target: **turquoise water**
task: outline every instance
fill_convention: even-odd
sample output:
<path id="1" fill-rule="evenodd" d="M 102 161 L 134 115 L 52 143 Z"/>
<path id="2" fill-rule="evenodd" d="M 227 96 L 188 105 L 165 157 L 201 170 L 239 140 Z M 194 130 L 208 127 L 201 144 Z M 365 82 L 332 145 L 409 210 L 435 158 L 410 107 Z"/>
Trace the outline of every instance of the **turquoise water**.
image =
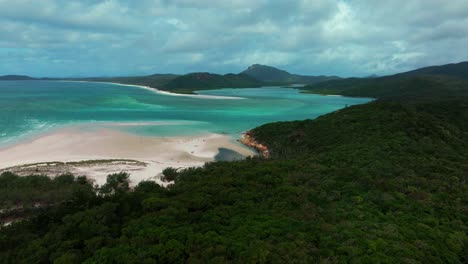
<path id="1" fill-rule="evenodd" d="M 197 92 L 206 95 L 233 96 L 245 98 L 240 100 L 224 99 L 212 99 L 165 95 L 136 87 L 99 83 L 39 81 L 0 81 L 0 144 L 7 144 L 52 129 L 68 125 L 92 122 L 99 126 L 107 126 L 133 133 L 158 136 L 193 135 L 209 132 L 237 135 L 244 131 L 268 122 L 316 118 L 315 117 L 350 105 L 366 103 L 372 99 L 366 98 L 352 98 L 303 94 L 294 89 L 269 87 L 246 89 L 227 89 L 203 91 Z"/>

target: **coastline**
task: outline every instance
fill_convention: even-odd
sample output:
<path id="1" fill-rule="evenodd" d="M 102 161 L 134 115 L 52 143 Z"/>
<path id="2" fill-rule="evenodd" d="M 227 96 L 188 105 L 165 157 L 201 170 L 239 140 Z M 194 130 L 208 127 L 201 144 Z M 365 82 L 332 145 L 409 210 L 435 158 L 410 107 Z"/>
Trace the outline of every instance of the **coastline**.
<path id="1" fill-rule="evenodd" d="M 139 135 L 122 131 L 120 127 L 152 125 L 170 125 L 174 123 L 165 121 L 121 122 L 97 122 L 90 122 L 66 124 L 25 136 L 19 139 L 0 146 L 0 172 L 11 171 L 20 175 L 42 174 L 53 177 L 67 172 L 86 176 L 100 186 L 105 183 L 108 174 L 126 171 L 130 173 L 130 178 L 132 185 L 144 180 L 153 180 L 164 186 L 168 183 L 160 181 L 161 172 L 168 167 L 182 168 L 202 166 L 207 162 L 215 161 L 221 157 L 227 157 L 226 151 L 235 156 L 245 157 L 257 155 L 256 151 L 245 144 L 241 145 L 235 137 L 207 132 L 202 135 L 180 136 L 159 136 Z M 247 99 L 241 97 L 187 94 L 180 94 L 163 91 L 147 86 L 111 82 L 77 81 L 60 80 L 59 82 L 77 82 L 100 83 L 123 86 L 128 86 L 147 90 L 157 94 L 205 99 Z"/>
<path id="2" fill-rule="evenodd" d="M 50 173 L 52 177 L 68 172 L 80 175 L 85 175 L 99 185 L 104 184 L 108 174 L 126 171 L 131 174 L 130 179 L 133 185 L 144 180 L 154 180 L 160 184 L 165 185 L 160 180 L 160 173 L 167 167 L 183 168 L 201 166 L 208 162 L 214 161 L 221 148 L 229 149 L 245 156 L 255 155 L 254 151 L 236 143 L 234 139 L 226 135 L 210 133 L 198 136 L 185 136 L 163 137 L 141 136 L 132 134 L 109 128 L 97 128 L 90 130 L 83 130 L 73 126 L 59 129 L 44 134 L 30 140 L 19 142 L 5 148 L 0 148 L 0 173 L 6 169 L 31 174 L 30 172 L 46 174 Z M 57 169 L 59 164 L 64 169 Z M 64 165 L 59 163 L 70 163 Z"/>
<path id="3" fill-rule="evenodd" d="M 270 152 L 267 146 L 264 145 L 260 143 L 253 137 L 251 129 L 242 134 L 242 136 L 240 140 L 238 141 L 240 142 L 248 147 L 256 149 L 262 157 L 266 158 L 270 158 Z"/>
<path id="4" fill-rule="evenodd" d="M 66 82 L 75 82 L 96 83 L 109 84 L 123 86 L 134 87 L 144 89 L 158 94 L 172 96 L 187 97 L 203 99 L 219 99 L 234 100 L 238 100 L 247 99 L 242 97 L 226 96 L 208 95 L 194 94 L 187 94 L 175 93 L 167 91 L 162 90 L 148 86 L 142 85 L 132 84 L 128 84 L 113 82 L 91 81 L 85 81 L 61 80 L 59 81 Z"/>

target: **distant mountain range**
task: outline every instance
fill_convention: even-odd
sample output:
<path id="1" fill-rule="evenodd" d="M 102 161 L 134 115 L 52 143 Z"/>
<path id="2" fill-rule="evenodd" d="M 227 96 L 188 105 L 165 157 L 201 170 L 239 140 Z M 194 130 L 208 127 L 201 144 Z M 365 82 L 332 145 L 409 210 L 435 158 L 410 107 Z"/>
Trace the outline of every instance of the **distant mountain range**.
<path id="1" fill-rule="evenodd" d="M 223 75 L 204 72 L 196 72 L 183 75 L 171 74 L 157 74 L 146 76 L 108 77 L 69 78 L 33 78 L 28 76 L 16 75 L 11 75 L 0 77 L 0 80 L 67 80 L 86 81 L 109 82 L 128 84 L 143 85 L 167 91 L 182 93 L 192 93 L 196 90 L 205 89 L 230 88 L 242 88 L 281 85 L 302 84 L 311 84 L 340 78 L 336 76 L 306 76 L 288 73 L 289 72 L 265 65 L 254 64 L 244 71 L 238 74 L 231 73 Z"/>
<path id="2" fill-rule="evenodd" d="M 23 75 L 3 75 L 5 76 L 0 76 L 0 80 L 35 80 L 36 78 L 31 77 Z"/>
<path id="3" fill-rule="evenodd" d="M 241 72 L 263 82 L 270 83 L 279 83 L 283 85 L 292 84 L 312 84 L 329 80 L 340 79 L 340 77 L 336 76 L 308 76 L 302 75 L 292 74 L 286 71 L 282 70 L 270 66 L 255 64 L 249 67 L 245 71 Z"/>
<path id="4" fill-rule="evenodd" d="M 427 67 L 393 75 L 380 77 L 373 75 L 366 78 L 342 78 L 335 76 L 309 76 L 293 74 L 286 71 L 269 66 L 257 64 L 253 64 L 245 70 L 238 74 L 231 73 L 223 75 L 204 72 L 189 73 L 184 75 L 170 74 L 157 74 L 146 76 L 114 77 L 70 78 L 63 79 L 45 78 L 34 78 L 22 75 L 10 75 L 0 76 L 0 80 L 72 80 L 89 81 L 110 82 L 128 84 L 143 85 L 167 91 L 182 93 L 192 93 L 196 90 L 224 88 L 239 88 L 297 84 L 308 84 L 303 88 L 311 93 L 334 94 L 340 94 L 354 96 L 384 97 L 393 94 L 397 91 L 400 95 L 404 89 L 406 93 L 412 92 L 418 94 L 425 89 L 429 91 L 431 87 L 438 85 L 443 86 L 447 85 L 453 88 L 461 85 L 457 79 L 468 79 L 468 62 Z"/>

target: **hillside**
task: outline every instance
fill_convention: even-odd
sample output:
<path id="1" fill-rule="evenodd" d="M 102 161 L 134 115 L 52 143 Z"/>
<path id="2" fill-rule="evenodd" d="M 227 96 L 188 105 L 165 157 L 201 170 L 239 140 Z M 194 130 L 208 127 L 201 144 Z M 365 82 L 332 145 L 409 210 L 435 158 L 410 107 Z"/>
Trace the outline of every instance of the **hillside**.
<path id="1" fill-rule="evenodd" d="M 245 74 L 231 74 L 221 75 L 209 73 L 192 73 L 181 76 L 174 79 L 169 82 L 161 87 L 164 90 L 181 93 L 191 93 L 195 90 L 206 89 L 235 88 L 245 88 L 260 87 L 263 83 Z"/>
<path id="2" fill-rule="evenodd" d="M 410 76 L 397 75 L 377 78 L 351 78 L 340 80 L 330 81 L 308 86 L 301 88 L 306 92 L 322 94 L 336 94 L 348 96 L 369 97 L 379 98 L 385 100 L 416 101 L 427 99 L 432 100 L 435 98 L 460 97 L 458 96 L 468 97 L 468 81 L 451 77 L 441 76 Z"/>
<path id="3" fill-rule="evenodd" d="M 366 167 L 371 159 L 391 158 L 384 153 L 403 152 L 407 151 L 413 153 L 432 148 L 440 150 L 431 154 L 435 157 L 451 151 L 457 157 L 468 160 L 468 153 L 464 152 L 468 146 L 468 116 L 468 100 L 452 99 L 427 103 L 414 103 L 410 104 L 387 101 L 378 101 L 362 105 L 346 108 L 313 120 L 289 122 L 281 122 L 264 125 L 253 130 L 253 136 L 261 143 L 268 145 L 272 156 L 280 158 L 289 158 L 304 155 L 312 155 L 324 159 L 322 163 L 337 162 L 330 159 L 340 159 L 339 163 L 343 166 L 349 166 Z M 410 161 L 399 160 L 401 157 L 395 156 L 395 164 L 402 164 Z M 336 156 L 335 153 L 349 152 L 349 155 Z M 332 132 L 338 128 L 340 133 Z M 381 145 L 371 147 L 372 143 Z M 450 149 L 446 149 L 446 145 L 450 145 Z M 360 156 L 363 160 L 355 159 Z M 424 144 L 432 145 L 424 147 Z M 427 154 L 419 153 L 423 156 Z"/>
<path id="4" fill-rule="evenodd" d="M 400 75 L 442 75 L 456 77 L 466 79 L 468 79 L 468 61 L 464 61 L 466 62 L 462 62 L 454 64 L 449 64 L 438 66 L 434 66 L 426 67 L 406 72 L 399 74 Z"/>
<path id="5" fill-rule="evenodd" d="M 287 85 L 288 84 L 310 84 L 317 83 L 329 80 L 338 79 L 340 78 L 336 76 L 306 76 L 302 75 L 292 74 L 286 71 L 282 70 L 270 66 L 255 64 L 249 67 L 245 71 L 241 72 L 263 82 L 279 84 Z"/>
<path id="6" fill-rule="evenodd" d="M 350 78 L 339 80 L 334 80 L 306 86 L 302 89 L 307 92 L 322 94 L 337 94 L 349 96 L 358 96 L 379 98 L 385 100 L 416 101 L 427 99 L 432 100 L 438 98 L 445 98 L 468 97 L 468 80 L 458 77 L 468 76 L 468 62 L 440 66 L 428 67 L 408 72 L 376 78 Z"/>
<path id="7" fill-rule="evenodd" d="M 34 80 L 36 79 L 29 76 L 21 75 L 3 75 L 5 76 L 0 76 L 0 81 L 5 80 Z"/>

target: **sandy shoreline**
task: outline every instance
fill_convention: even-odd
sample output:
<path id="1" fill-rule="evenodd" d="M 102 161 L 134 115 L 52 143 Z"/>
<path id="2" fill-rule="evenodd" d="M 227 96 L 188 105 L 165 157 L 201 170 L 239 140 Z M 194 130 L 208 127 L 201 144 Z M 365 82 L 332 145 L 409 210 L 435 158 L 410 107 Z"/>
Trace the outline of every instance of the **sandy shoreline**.
<path id="1" fill-rule="evenodd" d="M 193 94 L 186 94 L 176 93 L 165 91 L 147 86 L 139 85 L 127 84 L 111 82 L 113 83 L 108 83 L 123 86 L 127 86 L 140 88 L 152 91 L 153 92 L 160 94 L 172 96 L 189 97 L 204 99 L 224 99 L 233 100 L 246 99 L 242 97 L 224 96 L 209 95 Z"/>
<path id="2" fill-rule="evenodd" d="M 159 179 L 161 171 L 168 167 L 183 168 L 197 166 L 201 166 L 206 162 L 213 161 L 221 148 L 229 149 L 243 156 L 256 155 L 254 151 L 236 143 L 230 136 L 212 133 L 200 136 L 155 137 L 147 136 L 141 136 L 120 131 L 117 127 L 126 126 L 165 125 L 175 124 L 174 122 L 152 121 L 127 123 L 111 122 L 98 122 L 67 126 L 26 138 L 20 141 L 0 147 L 0 173 L 6 169 L 11 170 L 21 175 L 37 174 L 42 173 L 51 176 L 55 176 L 65 172 L 70 172 L 76 175 L 84 175 L 93 180 L 100 185 L 104 183 L 108 174 L 126 171 L 130 173 L 132 183 L 136 184 L 141 181 L 151 179 L 163 184 Z M 189 97 L 204 99 L 246 99 L 241 97 L 173 93 L 156 89 L 149 86 L 95 81 L 63 81 L 67 82 L 78 82 L 101 83 L 139 88 L 163 95 Z"/>
<path id="3" fill-rule="evenodd" d="M 86 166 L 71 166 L 70 172 L 88 176 L 98 184 L 103 184 L 108 174 L 127 170 L 131 175 L 130 179 L 134 185 L 143 180 L 153 179 L 158 181 L 158 176 L 164 168 L 169 167 L 183 168 L 194 166 L 201 166 L 206 162 L 213 161 L 220 148 L 227 148 L 245 156 L 254 155 L 254 151 L 247 148 L 237 143 L 229 136 L 217 134 L 209 134 L 198 136 L 156 137 L 134 135 L 105 127 L 98 127 L 94 129 L 82 129 L 73 126 L 56 130 L 33 139 L 0 149 L 0 170 L 11 167 L 27 164 L 50 162 L 71 162 L 93 160 L 128 160 L 137 161 L 136 163 L 116 162 L 90 164 L 82 163 Z"/>
<path id="4" fill-rule="evenodd" d="M 96 83 L 100 83 L 117 85 L 122 86 L 134 87 L 147 90 L 158 94 L 166 95 L 170 96 L 189 97 L 197 98 L 202 99 L 221 99 L 232 100 L 247 99 L 242 97 L 226 96 L 206 95 L 198 94 L 186 94 L 176 93 L 165 91 L 155 88 L 147 86 L 141 85 L 132 84 L 128 84 L 113 82 L 88 81 L 69 81 L 65 80 L 62 82 L 77 82 Z"/>

